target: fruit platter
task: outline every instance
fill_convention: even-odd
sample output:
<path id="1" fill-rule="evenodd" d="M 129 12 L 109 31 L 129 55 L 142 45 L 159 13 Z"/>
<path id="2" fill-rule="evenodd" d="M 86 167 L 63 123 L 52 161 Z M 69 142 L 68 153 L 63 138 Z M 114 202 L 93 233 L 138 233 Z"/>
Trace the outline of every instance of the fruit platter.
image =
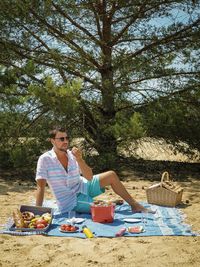
<path id="1" fill-rule="evenodd" d="M 14 231 L 28 231 L 26 232 L 33 231 L 46 231 L 49 227 L 52 221 L 53 214 L 52 213 L 52 208 L 34 206 L 22 205 L 20 208 L 13 211 L 13 224 L 10 228 L 9 230 Z"/>

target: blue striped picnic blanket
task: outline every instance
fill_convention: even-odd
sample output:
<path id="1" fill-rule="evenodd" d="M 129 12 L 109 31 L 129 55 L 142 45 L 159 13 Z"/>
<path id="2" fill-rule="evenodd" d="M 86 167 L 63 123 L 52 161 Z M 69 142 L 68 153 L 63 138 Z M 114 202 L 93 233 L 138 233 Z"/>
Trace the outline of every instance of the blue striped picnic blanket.
<path id="1" fill-rule="evenodd" d="M 136 226 L 143 226 L 144 232 L 137 234 L 129 233 L 127 230 L 123 235 L 128 237 L 143 236 L 194 236 L 200 234 L 193 232 L 190 226 L 184 222 L 185 216 L 181 210 L 177 208 L 163 207 L 149 204 L 141 202 L 142 205 L 153 210 L 157 210 L 155 214 L 149 214 L 132 213 L 130 206 L 126 203 L 120 206 L 116 206 L 115 210 L 115 214 L 113 223 L 101 223 L 93 222 L 90 214 L 82 214 L 76 213 L 76 217 L 85 219 L 81 224 L 77 224 L 80 230 L 74 233 L 64 233 L 59 230 L 61 224 L 65 224 L 67 222 L 68 214 L 61 214 L 57 213 L 55 208 L 54 212 L 54 217 L 51 225 L 49 229 L 45 232 L 38 232 L 40 233 L 32 232 L 12 232 L 8 230 L 1 231 L 8 234 L 19 235 L 24 235 L 43 234 L 48 236 L 52 236 L 73 237 L 85 238 L 85 234 L 81 230 L 83 225 L 85 225 L 93 232 L 95 237 L 115 237 L 116 233 L 121 229 Z M 43 204 L 47 207 L 53 206 L 56 207 L 53 201 L 48 201 Z M 125 222 L 125 219 L 138 219 L 138 223 L 129 222 Z"/>

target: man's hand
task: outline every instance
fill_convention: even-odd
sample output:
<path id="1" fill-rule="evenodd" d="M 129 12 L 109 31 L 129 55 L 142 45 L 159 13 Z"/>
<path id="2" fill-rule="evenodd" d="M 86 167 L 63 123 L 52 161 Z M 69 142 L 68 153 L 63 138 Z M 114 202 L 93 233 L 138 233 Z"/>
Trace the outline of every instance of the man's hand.
<path id="1" fill-rule="evenodd" d="M 73 147 L 71 151 L 74 156 L 75 157 L 81 171 L 83 176 L 88 180 L 92 180 L 93 176 L 93 174 L 92 170 L 86 163 L 83 159 L 82 156 L 82 151 L 79 149 L 75 147 Z"/>
<path id="2" fill-rule="evenodd" d="M 76 147 L 73 147 L 71 151 L 73 155 L 74 155 L 77 161 L 82 160 L 82 151 Z"/>

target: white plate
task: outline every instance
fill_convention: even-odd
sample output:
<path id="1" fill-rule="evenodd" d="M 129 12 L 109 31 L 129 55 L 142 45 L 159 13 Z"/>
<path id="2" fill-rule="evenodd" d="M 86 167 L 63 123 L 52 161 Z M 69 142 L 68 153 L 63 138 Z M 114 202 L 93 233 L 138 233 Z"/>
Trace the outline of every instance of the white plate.
<path id="1" fill-rule="evenodd" d="M 78 224 L 83 222 L 86 220 L 83 218 L 71 218 L 73 219 L 69 219 L 68 218 L 67 223 L 72 224 L 73 223 L 74 224 Z"/>
<path id="2" fill-rule="evenodd" d="M 60 232 L 67 233 L 74 233 L 79 232 L 79 229 L 77 229 L 74 231 L 69 231 L 63 230 L 60 228 L 59 227 Z"/>
<path id="3" fill-rule="evenodd" d="M 141 219 L 131 218 L 124 218 L 123 221 L 125 222 L 132 223 L 136 223 L 141 222 Z"/>

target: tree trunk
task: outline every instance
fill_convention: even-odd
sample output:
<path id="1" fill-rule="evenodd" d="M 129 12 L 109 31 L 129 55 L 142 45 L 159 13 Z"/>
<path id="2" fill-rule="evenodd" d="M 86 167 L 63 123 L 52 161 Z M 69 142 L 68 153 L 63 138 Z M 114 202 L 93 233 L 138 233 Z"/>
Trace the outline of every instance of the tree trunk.
<path id="1" fill-rule="evenodd" d="M 116 113 L 115 108 L 115 90 L 113 82 L 112 56 L 112 48 L 109 44 L 111 43 L 111 19 L 106 9 L 106 1 L 102 1 L 102 8 L 103 12 L 102 19 L 102 40 L 103 45 L 101 46 L 102 54 L 102 65 L 100 71 L 99 69 L 102 79 L 102 102 L 101 123 L 100 128 L 101 134 L 97 137 L 98 143 L 98 151 L 101 153 L 109 153 L 116 154 L 117 150 L 117 144 L 116 139 L 113 132 L 113 125 L 115 121 L 115 117 Z"/>

